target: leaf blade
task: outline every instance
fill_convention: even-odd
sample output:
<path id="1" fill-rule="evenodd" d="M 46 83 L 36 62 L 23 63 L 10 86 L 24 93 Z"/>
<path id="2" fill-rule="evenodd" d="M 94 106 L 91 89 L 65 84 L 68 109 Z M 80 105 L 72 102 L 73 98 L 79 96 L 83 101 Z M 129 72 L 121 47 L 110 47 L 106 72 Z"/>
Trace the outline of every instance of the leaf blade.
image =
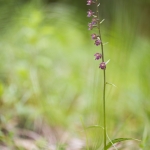
<path id="1" fill-rule="evenodd" d="M 129 140 L 133 140 L 140 141 L 140 140 L 132 138 L 118 138 L 113 140 L 107 144 L 106 149 L 111 148 L 109 147 L 113 146 L 113 144 L 120 142 Z M 104 150 L 104 148 L 102 149 Z"/>

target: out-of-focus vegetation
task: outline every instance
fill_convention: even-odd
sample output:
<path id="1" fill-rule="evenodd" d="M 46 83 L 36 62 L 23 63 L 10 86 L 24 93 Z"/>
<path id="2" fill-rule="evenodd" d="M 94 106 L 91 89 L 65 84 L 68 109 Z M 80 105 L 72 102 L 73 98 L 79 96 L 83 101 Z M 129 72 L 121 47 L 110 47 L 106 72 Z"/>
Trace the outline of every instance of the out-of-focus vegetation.
<path id="1" fill-rule="evenodd" d="M 103 131 L 99 128 L 90 128 L 86 129 L 86 127 L 96 125 L 102 126 L 102 74 L 100 69 L 98 68 L 99 62 L 94 60 L 93 56 L 100 48 L 94 46 L 93 42 L 90 38 L 90 34 L 97 31 L 87 31 L 87 23 L 91 21 L 86 18 L 86 12 L 88 8 L 85 1 L 82 2 L 78 1 L 26 1 L 20 0 L 16 1 L 2 0 L 0 2 L 0 60 L 0 129 L 1 127 L 0 136 L 1 143 L 0 149 L 20 150 L 25 149 L 65 149 L 76 150 L 83 146 L 84 147 L 89 146 L 91 150 L 95 150 L 101 146 Z M 143 140 L 140 142 L 125 143 L 126 149 L 136 149 L 149 150 L 150 146 L 150 69 L 149 65 L 150 61 L 150 22 L 149 18 L 150 12 L 150 1 L 146 0 L 132 1 L 115 0 L 107 1 L 102 0 L 100 8 L 101 12 L 101 18 L 107 19 L 102 25 L 102 37 L 104 42 L 110 42 L 104 47 L 106 60 L 111 60 L 107 67 L 107 81 L 115 84 L 117 88 L 108 85 L 106 98 L 107 102 L 107 125 L 108 134 L 111 139 L 119 137 L 131 137 Z M 87 138 L 88 144 L 86 143 Z"/>

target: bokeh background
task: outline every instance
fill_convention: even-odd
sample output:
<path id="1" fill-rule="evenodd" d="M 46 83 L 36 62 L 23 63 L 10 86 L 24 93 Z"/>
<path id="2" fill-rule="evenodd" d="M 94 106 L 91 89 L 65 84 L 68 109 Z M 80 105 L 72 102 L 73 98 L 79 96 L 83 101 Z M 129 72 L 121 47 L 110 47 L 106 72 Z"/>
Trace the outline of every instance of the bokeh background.
<path id="1" fill-rule="evenodd" d="M 98 67 L 100 62 L 94 60 L 94 54 L 100 51 L 100 47 L 96 47 L 91 39 L 91 34 L 96 32 L 96 30 L 89 31 L 87 25 L 91 20 L 86 17 L 89 6 L 86 5 L 86 0 L 81 1 L 61 0 L 0 0 L 0 101 L 0 149 L 5 150 L 50 150 L 74 150 L 85 149 L 94 150 L 102 148 L 103 134 L 103 130 L 96 125 L 103 126 L 102 99 L 102 92 L 103 76 L 102 72 Z M 111 60 L 107 66 L 107 81 L 116 85 L 116 88 L 110 85 L 107 86 L 106 98 L 107 120 L 107 131 L 110 139 L 122 137 L 130 137 L 141 140 L 141 142 L 126 142 L 118 145 L 123 150 L 149 150 L 150 146 L 150 47 L 150 0 L 101 0 L 100 11 L 101 19 L 105 19 L 101 27 L 103 42 L 110 42 L 104 46 L 105 56 L 105 60 Z"/>

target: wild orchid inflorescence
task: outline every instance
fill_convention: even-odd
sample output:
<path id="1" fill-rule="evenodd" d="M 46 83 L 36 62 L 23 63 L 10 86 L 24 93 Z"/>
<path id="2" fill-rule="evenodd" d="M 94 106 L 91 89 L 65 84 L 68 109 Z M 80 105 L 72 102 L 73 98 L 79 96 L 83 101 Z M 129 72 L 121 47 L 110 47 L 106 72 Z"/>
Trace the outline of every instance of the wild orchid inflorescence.
<path id="1" fill-rule="evenodd" d="M 109 148 L 113 145 L 115 149 L 118 149 L 114 146 L 114 142 L 115 143 L 129 139 L 130 138 L 123 138 L 115 139 L 111 141 L 107 144 L 106 145 L 108 135 L 106 130 L 107 126 L 106 117 L 106 99 L 105 101 L 106 93 L 106 84 L 110 84 L 113 85 L 113 84 L 106 82 L 106 65 L 109 61 L 109 59 L 106 63 L 104 60 L 104 52 L 103 45 L 104 47 L 102 40 L 100 27 L 101 23 L 105 20 L 100 21 L 99 9 L 100 3 L 98 1 L 100 0 L 87 0 L 87 5 L 91 5 L 95 6 L 96 10 L 97 11 L 94 11 L 90 9 L 87 12 L 87 17 L 88 17 L 92 18 L 90 23 L 88 23 L 89 30 L 93 30 L 91 29 L 95 28 L 97 29 L 97 33 L 92 33 L 91 38 L 91 39 L 95 41 L 94 43 L 96 46 L 100 46 L 101 52 L 102 53 L 96 52 L 98 53 L 94 54 L 95 58 L 95 60 L 97 60 L 101 59 L 102 61 L 99 65 L 99 69 L 100 67 L 103 71 L 103 91 L 102 95 L 103 105 L 103 127 L 102 127 L 104 132 L 103 135 L 104 135 L 103 146 L 103 150 L 107 150 Z"/>
<path id="2" fill-rule="evenodd" d="M 90 23 L 88 23 L 89 30 L 93 30 L 91 29 L 96 28 L 97 30 L 97 34 L 95 33 L 94 32 L 91 36 L 92 40 L 95 40 L 94 44 L 97 46 L 100 46 L 101 50 L 101 53 L 97 52 L 98 53 L 94 54 L 96 60 L 102 59 L 102 61 L 99 65 L 99 69 L 100 67 L 103 71 L 103 94 L 102 92 L 103 100 L 103 127 L 102 127 L 104 131 L 104 145 L 103 150 L 107 150 L 112 146 L 117 150 L 117 149 L 114 144 L 115 143 L 128 140 L 135 140 L 137 139 L 127 138 L 119 138 L 112 140 L 109 138 L 106 130 L 107 126 L 106 119 L 106 102 L 105 98 L 106 88 L 106 84 L 109 84 L 114 86 L 116 85 L 106 82 L 106 65 L 109 61 L 109 59 L 106 63 L 104 60 L 104 54 L 103 45 L 104 47 L 102 40 L 100 27 L 101 23 L 105 20 L 100 21 L 99 10 L 100 3 L 97 2 L 100 0 L 87 0 L 87 5 L 91 5 L 95 6 L 96 10 L 95 12 L 90 9 L 87 12 L 87 17 L 91 17 L 92 19 Z M 106 145 L 107 139 L 105 138 L 108 138 L 110 142 L 107 144 Z"/>
<path id="3" fill-rule="evenodd" d="M 88 24 L 88 28 L 89 26 L 88 30 L 92 30 L 94 28 L 98 28 L 99 32 L 98 34 L 93 33 L 91 36 L 92 40 L 95 40 L 95 43 L 93 43 L 97 46 L 98 46 L 102 45 L 103 48 L 103 44 L 101 39 L 100 32 L 100 25 L 99 21 L 100 22 L 99 18 L 98 9 L 97 12 L 93 12 L 93 11 L 89 9 L 87 12 L 87 17 L 92 17 L 92 21 L 89 23 Z M 99 68 L 104 69 L 106 69 L 106 63 L 104 61 L 104 56 L 101 56 L 104 54 L 97 53 L 93 56 L 95 56 L 95 60 L 98 60 L 102 58 L 102 62 L 100 63 Z M 100 4 L 97 3 L 97 0 L 93 1 L 95 0 L 87 0 L 87 5 L 96 5 L 97 9 Z"/>
<path id="4" fill-rule="evenodd" d="M 103 119 L 104 127 L 103 125 L 104 133 L 104 150 L 108 149 L 106 147 L 106 135 L 107 137 L 106 130 L 106 119 L 105 98 L 106 82 L 106 75 L 105 71 L 106 69 L 106 65 L 109 61 L 108 60 L 105 64 L 104 59 L 103 43 L 102 41 L 100 29 L 100 24 L 103 22 L 101 21 L 100 23 L 99 11 L 100 2 L 99 4 L 98 1 L 99 0 L 87 0 L 87 5 L 95 5 L 96 7 L 96 12 L 93 11 L 89 9 L 87 12 L 87 17 L 91 17 L 92 19 L 90 23 L 88 23 L 89 30 L 92 30 L 93 28 L 97 28 L 98 32 L 96 33 L 98 34 L 94 33 L 91 35 L 92 40 L 95 40 L 94 44 L 101 47 L 101 53 L 97 52 L 95 55 L 94 53 L 95 59 L 96 60 L 102 59 L 102 61 L 99 65 L 99 69 L 100 67 L 103 71 L 103 77 L 104 81 L 103 90 Z"/>

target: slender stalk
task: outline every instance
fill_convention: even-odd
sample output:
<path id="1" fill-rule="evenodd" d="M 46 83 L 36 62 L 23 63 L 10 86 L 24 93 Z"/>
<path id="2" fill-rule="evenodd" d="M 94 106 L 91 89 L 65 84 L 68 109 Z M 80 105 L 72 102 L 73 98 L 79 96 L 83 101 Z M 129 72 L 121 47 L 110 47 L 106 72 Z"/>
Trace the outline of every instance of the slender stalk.
<path id="1" fill-rule="evenodd" d="M 106 84 L 106 73 L 104 68 L 103 73 L 103 83 L 104 81 L 103 86 L 103 117 L 104 131 L 104 150 L 106 150 L 106 135 L 107 137 L 106 130 L 106 107 L 105 98 Z M 100 20 L 99 11 L 98 6 L 99 8 L 98 0 L 96 0 L 97 13 L 98 21 L 98 27 L 99 37 L 101 42 L 101 46 L 102 58 L 102 62 L 104 62 L 104 52 L 102 39 L 101 35 L 100 26 L 100 22 L 99 24 Z"/>

